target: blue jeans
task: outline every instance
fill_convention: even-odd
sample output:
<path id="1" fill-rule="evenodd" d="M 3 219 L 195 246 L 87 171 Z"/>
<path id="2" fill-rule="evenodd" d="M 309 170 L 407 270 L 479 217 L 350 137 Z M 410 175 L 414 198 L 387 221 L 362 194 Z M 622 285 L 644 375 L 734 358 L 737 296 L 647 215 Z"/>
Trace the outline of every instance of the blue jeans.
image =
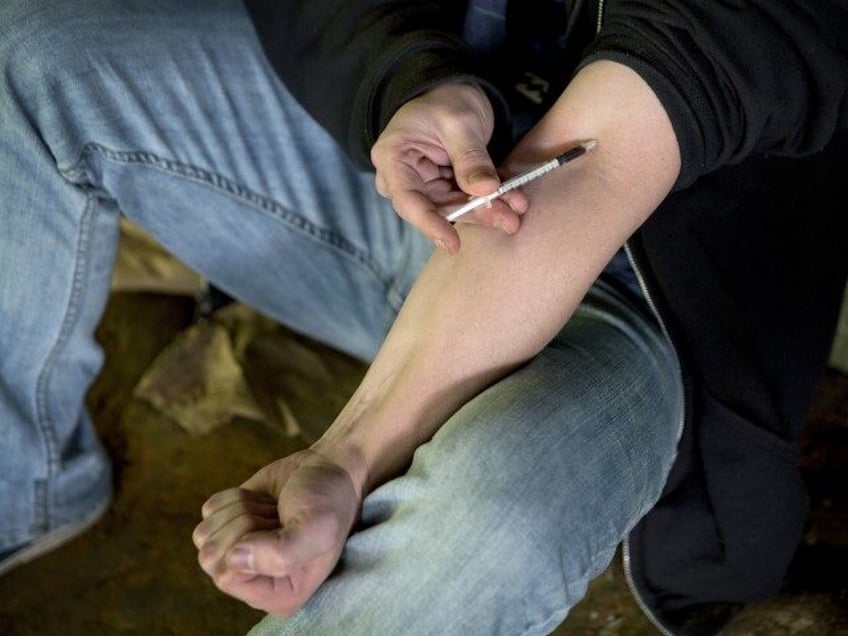
<path id="1" fill-rule="evenodd" d="M 227 292 L 294 329 L 366 360 L 373 355 L 432 247 L 374 192 L 372 174 L 359 172 L 283 88 L 266 63 L 244 10 L 236 0 L 80 0 L 32 0 L 0 4 L 0 467 L 0 553 L 91 514 L 109 499 L 109 463 L 93 432 L 82 398 L 103 361 L 93 334 L 107 300 L 121 212 L 155 235 L 167 248 Z M 293 621 L 264 620 L 255 633 L 446 634 L 542 633 L 553 629 L 609 560 L 617 543 L 657 498 L 674 455 L 682 414 L 682 391 L 674 353 L 643 310 L 600 282 L 568 325 L 539 357 L 468 404 L 419 450 L 408 474 L 379 488 L 366 499 L 361 526 L 349 541 L 340 570 Z"/>

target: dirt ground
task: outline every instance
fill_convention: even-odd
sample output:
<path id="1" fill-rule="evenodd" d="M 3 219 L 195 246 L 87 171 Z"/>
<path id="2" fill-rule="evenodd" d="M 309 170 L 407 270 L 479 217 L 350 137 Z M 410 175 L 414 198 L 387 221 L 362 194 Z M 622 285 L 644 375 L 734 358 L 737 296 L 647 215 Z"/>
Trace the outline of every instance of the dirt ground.
<path id="1" fill-rule="evenodd" d="M 160 635 L 242 635 L 261 615 L 219 593 L 198 568 L 190 537 L 202 503 L 209 494 L 238 483 L 267 462 L 304 446 L 304 439 L 325 423 L 355 384 L 362 365 L 295 337 L 263 320 L 248 324 L 243 314 L 228 317 L 219 324 L 202 323 L 190 342 L 185 342 L 186 329 L 193 324 L 196 309 L 191 298 L 147 293 L 116 293 L 97 335 L 107 351 L 106 365 L 88 399 L 96 425 L 115 465 L 115 498 L 109 510 L 91 531 L 51 554 L 0 578 L 0 633 L 8 636 L 129 634 Z M 784 593 L 771 601 L 746 608 L 722 631 L 723 636 L 848 634 L 848 410 L 848 376 L 831 369 L 823 378 L 804 446 L 803 463 L 813 501 L 813 513 L 803 549 Z M 555 633 L 618 636 L 655 634 L 627 593 L 618 559 L 593 585 L 589 595 Z M 145 377 L 159 354 L 176 339 L 195 354 L 177 357 L 197 367 L 213 367 L 216 371 L 191 380 L 191 368 L 161 369 L 158 378 Z M 230 337 L 228 349 L 213 346 L 223 334 Z M 283 398 L 271 390 L 286 386 Z"/>

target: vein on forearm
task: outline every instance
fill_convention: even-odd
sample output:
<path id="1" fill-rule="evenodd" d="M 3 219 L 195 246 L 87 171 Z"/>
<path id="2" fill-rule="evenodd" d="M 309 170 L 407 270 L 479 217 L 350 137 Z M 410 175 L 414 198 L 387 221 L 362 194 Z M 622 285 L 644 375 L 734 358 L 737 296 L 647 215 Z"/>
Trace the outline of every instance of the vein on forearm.
<path id="1" fill-rule="evenodd" d="M 614 252 L 649 215 L 671 188 L 679 169 L 679 156 L 672 128 L 661 106 L 643 80 L 630 70 L 607 61 L 585 67 L 545 118 L 523 139 L 506 163 L 515 171 L 548 158 L 579 140 L 598 138 L 600 146 L 582 161 L 526 186 L 531 205 L 518 232 L 512 237 L 482 226 L 461 225 L 462 248 L 454 257 L 437 250 L 422 272 L 381 349 L 352 400 L 328 432 L 327 438 L 354 447 L 368 465 L 368 485 L 375 486 L 403 468 L 416 447 L 428 439 L 455 411 L 484 388 L 537 354 L 561 329 Z"/>

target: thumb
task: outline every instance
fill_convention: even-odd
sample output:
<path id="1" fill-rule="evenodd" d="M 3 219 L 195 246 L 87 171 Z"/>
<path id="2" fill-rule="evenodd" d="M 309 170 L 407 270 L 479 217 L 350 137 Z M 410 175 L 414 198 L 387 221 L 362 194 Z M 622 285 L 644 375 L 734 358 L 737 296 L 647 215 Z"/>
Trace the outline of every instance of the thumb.
<path id="1" fill-rule="evenodd" d="M 464 130 L 459 135 L 455 132 L 445 143 L 445 149 L 450 159 L 457 183 L 464 192 L 477 196 L 489 194 L 498 188 L 500 181 L 494 165 L 486 147 L 486 140 L 480 135 L 470 130 Z"/>
<path id="2" fill-rule="evenodd" d="M 285 527 L 276 531 L 249 533 L 228 551 L 226 559 L 228 566 L 236 572 L 276 577 L 290 576 L 294 571 L 315 559 L 333 552 L 344 543 L 337 540 L 336 525 L 332 515 L 320 514 L 308 520 L 289 520 Z"/>

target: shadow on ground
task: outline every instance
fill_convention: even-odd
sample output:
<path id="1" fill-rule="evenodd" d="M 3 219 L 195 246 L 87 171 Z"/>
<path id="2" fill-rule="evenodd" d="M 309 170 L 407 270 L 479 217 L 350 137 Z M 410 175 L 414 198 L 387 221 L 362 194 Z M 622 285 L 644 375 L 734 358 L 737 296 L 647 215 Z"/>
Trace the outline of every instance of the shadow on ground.
<path id="1" fill-rule="evenodd" d="M 219 593 L 198 568 L 190 536 L 201 504 L 210 493 L 239 483 L 260 466 L 302 447 L 316 426 L 321 426 L 353 386 L 361 366 L 321 347 L 266 326 L 252 342 L 234 347 L 244 363 L 244 376 L 263 419 L 248 417 L 251 408 L 237 409 L 211 430 L 191 432 L 132 391 L 159 352 L 192 323 L 195 309 L 191 299 L 154 294 L 114 294 L 98 335 L 107 353 L 106 365 L 88 399 L 99 433 L 114 461 L 115 498 L 108 512 L 91 531 L 53 553 L 0 579 L 0 633 L 8 636 L 121 634 L 214 636 L 243 634 L 261 615 Z M 745 609 L 722 631 L 723 636 L 848 634 L 848 411 L 848 376 L 830 370 L 822 380 L 804 447 L 803 462 L 814 504 L 809 530 L 785 592 L 775 599 Z M 587 597 L 555 634 L 639 636 L 656 633 L 630 599 L 618 560 L 593 584 Z M 273 356 L 278 351 L 296 352 L 306 367 L 321 359 L 320 381 L 334 385 L 341 395 L 315 394 L 299 370 Z M 301 392 L 281 402 L 271 392 L 271 386 L 282 381 Z M 187 386 L 180 399 L 190 401 L 202 388 Z"/>

